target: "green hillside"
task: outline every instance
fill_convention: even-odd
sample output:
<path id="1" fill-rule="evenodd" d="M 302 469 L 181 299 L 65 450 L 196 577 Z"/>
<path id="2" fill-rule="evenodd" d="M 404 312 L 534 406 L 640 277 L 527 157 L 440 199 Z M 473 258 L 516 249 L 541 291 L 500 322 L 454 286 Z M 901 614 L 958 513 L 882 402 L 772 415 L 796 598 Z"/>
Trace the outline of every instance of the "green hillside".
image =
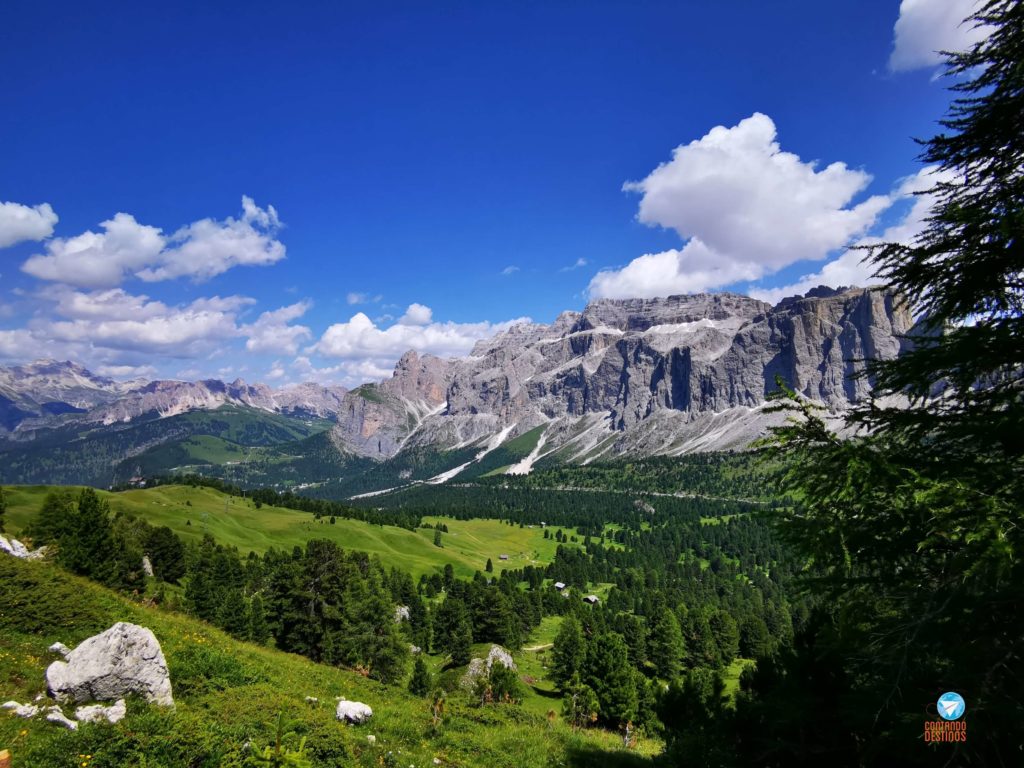
<path id="1" fill-rule="evenodd" d="M 14 768 L 115 768 L 146 765 L 150 768 L 242 766 L 247 741 L 260 748 L 272 742 L 278 712 L 297 722 L 291 744 L 304 735 L 309 756 L 315 766 L 476 766 L 526 768 L 552 765 L 583 766 L 643 766 L 662 745 L 643 738 L 629 753 L 621 749 L 618 735 L 591 729 L 575 732 L 559 720 L 549 725 L 545 716 L 508 705 L 478 707 L 459 694 L 449 696 L 441 726 L 434 729 L 426 700 L 411 696 L 399 687 L 385 687 L 358 674 L 232 639 L 202 622 L 134 603 L 86 580 L 69 575 L 53 565 L 0 557 L 0 690 L 2 698 L 28 702 L 43 689 L 43 672 L 55 656 L 45 649 L 56 640 L 73 645 L 121 620 L 148 626 L 161 642 L 170 670 L 177 707 L 172 712 L 130 701 L 128 718 L 116 725 L 84 725 L 72 733 L 40 719 L 26 720 L 0 714 L 0 749 L 10 749 Z M 333 705 L 337 696 L 365 702 L 375 710 L 372 722 L 358 727 L 343 726 L 334 720 Z M 320 699 L 318 704 L 305 704 L 307 695 Z"/>
<path id="2" fill-rule="evenodd" d="M 44 482 L 68 484 L 86 484 L 102 487 L 125 481 L 134 475 L 162 473 L 182 464 L 202 464 L 212 461 L 212 466 L 237 466 L 223 462 L 243 463 L 253 446 L 265 449 L 295 443 L 329 428 L 330 422 L 295 418 L 251 408 L 224 406 L 214 410 L 198 410 L 165 418 L 141 418 L 127 424 L 81 426 L 73 424 L 39 434 L 31 443 L 9 442 L 0 444 L 0 482 L 7 484 Z M 217 438 L 213 442 L 201 438 Z"/>
<path id="3" fill-rule="evenodd" d="M 553 538 L 545 539 L 541 527 L 513 526 L 494 520 L 443 520 L 449 532 L 442 534 L 442 548 L 433 545 L 434 529 L 423 528 L 414 532 L 394 526 L 383 526 L 338 517 L 333 525 L 326 519 L 317 520 L 310 513 L 264 505 L 258 509 L 251 499 L 229 496 L 211 488 L 170 485 L 119 492 L 99 492 L 109 503 L 112 511 L 134 515 L 158 526 L 167 525 L 185 540 L 198 541 L 207 531 L 221 544 L 234 546 L 243 552 L 263 553 L 272 547 L 288 551 L 315 538 L 327 538 L 347 549 L 363 551 L 379 556 L 383 563 L 411 573 L 415 577 L 440 571 L 450 562 L 457 575 L 467 577 L 484 568 L 488 557 L 497 571 L 551 563 L 558 544 Z M 52 486 L 6 486 L 8 500 L 7 527 L 16 533 L 24 528 L 41 507 Z M 426 518 L 425 523 L 439 522 L 442 518 Z M 508 554 L 508 561 L 499 560 L 502 554 Z M 575 530 L 565 529 L 566 534 L 575 535 Z"/>

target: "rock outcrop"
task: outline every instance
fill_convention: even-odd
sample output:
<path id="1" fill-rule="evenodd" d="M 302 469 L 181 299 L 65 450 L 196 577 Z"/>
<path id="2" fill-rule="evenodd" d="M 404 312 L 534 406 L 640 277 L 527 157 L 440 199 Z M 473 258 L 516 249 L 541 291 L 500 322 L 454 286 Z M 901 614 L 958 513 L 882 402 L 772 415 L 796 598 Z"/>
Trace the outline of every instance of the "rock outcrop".
<path id="1" fill-rule="evenodd" d="M 345 398 L 348 408 L 334 432 L 339 449 L 379 458 L 389 458 L 404 447 L 479 448 L 485 452 L 536 427 L 544 427 L 542 446 L 512 469 L 526 473 L 539 457 L 556 452 L 563 461 L 584 461 L 626 453 L 645 455 L 744 447 L 773 421 L 762 411 L 767 395 L 776 389 L 776 375 L 801 394 L 837 412 L 868 397 L 873 381 L 858 377 L 866 359 L 891 358 L 900 352 L 900 335 L 911 329 L 911 317 L 890 295 L 873 290 L 817 288 L 805 296 L 788 298 L 775 305 L 729 293 L 674 296 L 668 298 L 594 301 L 581 312 L 565 312 L 550 325 L 522 323 L 477 344 L 467 358 L 448 362 L 407 354 L 389 381 L 352 392 Z"/>
<path id="2" fill-rule="evenodd" d="M 123 719 L 127 713 L 127 707 L 124 699 L 119 699 L 112 705 L 106 705 L 98 704 L 82 706 L 75 709 L 75 719 L 79 722 L 95 722 L 104 721 L 114 724 Z"/>
<path id="3" fill-rule="evenodd" d="M 41 559 L 46 555 L 47 547 L 41 547 L 36 550 L 29 550 L 27 546 L 18 540 L 13 538 L 8 538 L 0 534 L 0 552 L 22 559 L 31 560 Z"/>
<path id="4" fill-rule="evenodd" d="M 150 702 L 162 706 L 174 706 L 167 665 L 158 641 L 150 630 L 130 623 L 119 622 L 101 634 L 89 638 L 65 655 L 65 661 L 56 661 L 46 669 L 47 690 L 59 701 L 82 703 L 87 702 L 112 702 L 132 694 L 140 695 Z"/>
<path id="5" fill-rule="evenodd" d="M 489 675 L 494 664 L 498 664 L 515 671 L 517 667 L 510 653 L 504 648 L 498 645 L 492 645 L 486 657 L 471 659 L 466 672 L 460 680 L 460 687 L 468 691 L 472 691 L 478 680 Z"/>
<path id="6" fill-rule="evenodd" d="M 362 724 L 371 718 L 373 714 L 372 708 L 361 702 L 349 701 L 345 699 L 340 699 L 337 704 L 336 713 L 336 719 L 345 722 L 352 724 Z"/>

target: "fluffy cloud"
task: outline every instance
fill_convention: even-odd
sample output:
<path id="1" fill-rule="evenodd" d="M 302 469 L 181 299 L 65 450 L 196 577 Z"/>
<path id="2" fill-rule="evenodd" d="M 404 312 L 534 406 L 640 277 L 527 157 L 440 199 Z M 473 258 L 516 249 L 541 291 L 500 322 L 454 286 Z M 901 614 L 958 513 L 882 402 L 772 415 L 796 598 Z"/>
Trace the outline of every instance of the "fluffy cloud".
<path id="1" fill-rule="evenodd" d="M 935 196 L 928 192 L 938 183 L 953 180 L 952 174 L 938 171 L 934 166 L 923 169 L 917 174 L 902 181 L 892 195 L 892 200 L 910 202 L 908 209 L 899 221 L 885 229 L 880 235 L 860 239 L 855 245 L 868 245 L 885 242 L 911 243 L 925 227 L 927 218 L 935 202 Z M 818 272 L 804 276 L 794 283 L 779 288 L 767 289 L 752 287 L 747 291 L 750 296 L 774 303 L 787 296 L 800 295 L 817 286 L 824 285 L 836 288 L 844 286 L 866 286 L 880 283 L 873 275 L 874 268 L 863 260 L 869 255 L 864 251 L 851 249 L 825 265 Z"/>
<path id="2" fill-rule="evenodd" d="M 399 325 L 416 326 L 423 326 L 432 322 L 432 310 L 427 306 L 417 303 L 412 303 L 407 310 L 398 321 Z"/>
<path id="3" fill-rule="evenodd" d="M 515 265 L 506 266 L 501 272 L 501 275 L 508 276 L 520 271 L 519 267 Z"/>
<path id="4" fill-rule="evenodd" d="M 100 288 L 116 286 L 129 276 L 152 282 L 186 276 L 198 281 L 220 274 L 235 266 L 269 265 L 285 257 L 285 246 L 275 238 L 281 223 L 273 206 L 261 210 L 249 197 L 242 197 L 243 213 L 239 219 L 229 217 L 223 221 L 204 219 L 183 227 L 168 237 L 158 228 L 141 224 L 130 214 L 120 213 L 101 223 L 102 232 L 88 231 L 70 238 L 56 238 L 46 243 L 46 253 L 33 255 L 22 266 L 23 271 L 40 279 L 86 288 Z"/>
<path id="5" fill-rule="evenodd" d="M 467 355 L 477 340 L 490 336 L 524 319 L 493 324 L 488 322 L 473 323 L 433 322 L 431 308 L 413 303 L 398 322 L 386 328 L 377 326 L 365 313 L 356 313 L 348 322 L 331 325 L 309 351 L 328 357 L 370 362 L 375 370 L 389 373 L 396 360 L 409 349 L 445 357 Z"/>
<path id="6" fill-rule="evenodd" d="M 624 189 L 642 194 L 637 218 L 644 223 L 673 229 L 687 242 L 682 248 L 641 256 L 622 269 L 599 271 L 588 287 L 591 297 L 650 297 L 722 287 L 741 280 L 754 280 L 801 260 L 820 259 L 864 233 L 891 202 L 887 196 L 874 196 L 851 207 L 852 200 L 872 181 L 869 175 L 837 161 L 818 171 L 814 162 L 803 162 L 797 155 L 780 150 L 773 120 L 757 112 L 734 127 L 717 126 L 700 139 L 674 149 L 672 160 L 659 166 L 644 180 L 624 184 Z"/>
<path id="7" fill-rule="evenodd" d="M 299 344 L 312 338 L 312 331 L 306 326 L 288 324 L 303 316 L 313 304 L 308 300 L 262 313 L 253 324 L 242 326 L 241 332 L 247 336 L 246 349 L 251 352 L 281 353 L 294 355 L 298 350 Z"/>
<path id="8" fill-rule="evenodd" d="M 902 0 L 899 15 L 894 28 L 894 43 L 888 66 L 893 71 L 905 71 L 935 66 L 943 62 L 940 51 L 965 51 L 989 34 L 990 29 L 965 20 L 976 11 L 979 3 L 975 0 Z"/>
<path id="9" fill-rule="evenodd" d="M 50 205 L 45 203 L 32 207 L 12 202 L 0 202 L 0 249 L 25 241 L 36 241 L 45 239 L 51 235 L 58 218 Z"/>

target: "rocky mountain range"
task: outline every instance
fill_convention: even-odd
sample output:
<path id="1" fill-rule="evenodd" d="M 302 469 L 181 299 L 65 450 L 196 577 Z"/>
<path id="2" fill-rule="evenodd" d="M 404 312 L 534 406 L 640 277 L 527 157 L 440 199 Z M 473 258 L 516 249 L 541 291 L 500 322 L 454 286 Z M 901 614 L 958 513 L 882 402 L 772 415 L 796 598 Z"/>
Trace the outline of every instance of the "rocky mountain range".
<path id="1" fill-rule="evenodd" d="M 51 428 L 80 425 L 99 430 L 231 405 L 256 412 L 332 420 L 328 443 L 341 458 L 384 463 L 407 451 L 449 455 L 453 465 L 429 480 L 444 481 L 503 446 L 516 445 L 502 471 L 528 472 L 537 460 L 582 462 L 625 455 L 655 455 L 745 447 L 779 416 L 765 413 L 764 406 L 777 375 L 798 392 L 837 413 L 870 395 L 871 381 L 854 377 L 866 359 L 895 357 L 913 320 L 889 295 L 874 290 L 821 288 L 774 304 L 730 293 L 685 295 L 645 300 L 596 300 L 580 312 L 565 312 L 550 324 L 519 324 L 477 344 L 466 358 L 444 359 L 411 351 L 400 359 L 391 378 L 352 389 L 306 384 L 278 389 L 242 381 L 113 381 L 69 362 L 42 361 L 0 370 L 0 430 L 10 442 L 33 438 Z"/>
<path id="2" fill-rule="evenodd" d="M 333 433 L 339 447 L 384 460 L 406 446 L 431 446 L 448 449 L 478 446 L 485 452 L 516 436 L 542 427 L 538 443 L 517 469 L 527 470 L 535 459 L 548 454 L 570 462 L 626 454 L 662 454 L 744 447 L 772 422 L 762 409 L 778 375 L 797 392 L 838 412 L 869 396 L 871 381 L 853 377 L 866 359 L 894 357 L 913 320 L 889 295 L 870 290 L 821 288 L 775 305 L 729 293 L 676 296 L 646 300 L 597 300 L 580 312 L 565 312 L 551 324 L 521 324 L 476 345 L 468 358 L 447 361 L 411 353 L 401 360 L 391 380 L 350 391 Z"/>
<path id="3" fill-rule="evenodd" d="M 85 425 L 127 423 L 142 417 L 162 418 L 200 409 L 210 410 L 229 404 L 300 417 L 333 418 L 341 409 L 347 389 L 306 383 L 274 390 L 263 384 L 249 385 L 240 379 L 227 384 L 218 380 L 188 381 L 135 379 L 124 383 L 94 374 L 82 366 L 69 361 L 40 360 L 29 364 L 0 368 L 0 433 L 16 438 L 19 432 L 31 433 L 37 430 L 74 423 Z"/>

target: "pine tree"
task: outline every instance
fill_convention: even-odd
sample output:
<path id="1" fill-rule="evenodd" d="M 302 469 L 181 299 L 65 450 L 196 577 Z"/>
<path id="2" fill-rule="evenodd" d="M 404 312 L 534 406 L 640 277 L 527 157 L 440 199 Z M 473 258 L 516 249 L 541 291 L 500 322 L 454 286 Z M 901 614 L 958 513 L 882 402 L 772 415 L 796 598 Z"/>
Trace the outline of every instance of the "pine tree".
<path id="1" fill-rule="evenodd" d="M 432 681 L 430 673 L 422 657 L 418 654 L 414 663 L 412 675 L 408 687 L 409 692 L 417 696 L 425 696 L 432 689 Z"/>
<path id="2" fill-rule="evenodd" d="M 685 651 L 682 635 L 678 621 L 670 610 L 664 609 L 654 618 L 647 639 L 648 656 L 655 668 L 657 676 L 667 680 L 673 680 L 678 676 L 682 668 L 682 662 Z"/>
<path id="3" fill-rule="evenodd" d="M 868 256 L 890 293 L 917 320 L 906 351 L 897 358 L 869 363 L 875 398 L 855 411 L 850 426 L 869 427 L 853 440 L 840 440 L 814 409 L 783 389 L 783 405 L 800 418 L 775 432 L 773 456 L 785 462 L 784 489 L 803 499 L 799 507 L 777 511 L 778 529 L 816 569 L 823 628 L 806 641 L 811 659 L 833 654 L 841 671 L 832 681 L 855 681 L 856 689 L 832 695 L 880 702 L 868 712 L 851 705 L 845 721 L 853 743 L 865 743 L 899 763 L 920 726 L 903 716 L 935 698 L 936 677 L 970 687 L 972 737 L 958 747 L 957 762 L 998 765 L 1024 748 L 1017 713 L 1024 689 L 1019 670 L 1024 651 L 1024 526 L 1020 525 L 1024 482 L 1024 223 L 1024 4 L 1017 0 L 988 0 L 967 24 L 986 24 L 991 33 L 967 52 L 947 55 L 955 96 L 939 134 L 923 143 L 922 161 L 933 167 L 931 196 L 936 200 L 923 232 L 910 242 L 873 246 Z M 951 628 L 963 628 L 963 640 L 950 642 Z"/>
<path id="4" fill-rule="evenodd" d="M 592 688 L 582 683 L 579 674 L 572 677 L 566 684 L 562 710 L 563 715 L 576 730 L 597 721 L 600 706 L 595 693 Z"/>
<path id="5" fill-rule="evenodd" d="M 235 637 L 244 639 L 248 637 L 250 622 L 249 608 L 241 591 L 237 589 L 229 589 L 225 593 L 217 614 L 217 624 L 229 634 Z"/>
<path id="6" fill-rule="evenodd" d="M 441 533 L 440 529 L 436 529 L 434 534 L 433 541 L 434 546 L 439 547 L 443 547 L 442 542 Z"/>
<path id="7" fill-rule="evenodd" d="M 564 617 L 552 648 L 552 667 L 551 672 L 552 678 L 560 688 L 564 688 L 574 676 L 578 676 L 582 669 L 586 658 L 587 649 L 581 626 L 575 617 L 570 614 Z"/>
<path id="8" fill-rule="evenodd" d="M 494 570 L 492 561 L 489 557 L 486 562 L 485 568 L 485 572 L 489 573 L 493 573 L 493 569 Z"/>
<path id="9" fill-rule="evenodd" d="M 251 599 L 249 604 L 248 619 L 248 637 L 252 642 L 263 646 L 270 638 L 271 634 L 269 626 L 267 622 L 265 607 L 262 598 L 258 595 L 254 595 Z"/>
<path id="10" fill-rule="evenodd" d="M 719 610 L 710 615 L 709 622 L 711 632 L 719 651 L 721 663 L 726 666 L 738 656 L 740 638 L 739 631 L 736 621 L 725 610 Z"/>
<path id="11" fill-rule="evenodd" d="M 637 719 L 638 698 L 632 669 L 628 660 L 628 653 L 624 640 L 616 633 L 605 633 L 596 637 L 589 646 L 585 669 L 584 681 L 594 690 L 598 700 L 601 719 L 615 727 Z"/>

